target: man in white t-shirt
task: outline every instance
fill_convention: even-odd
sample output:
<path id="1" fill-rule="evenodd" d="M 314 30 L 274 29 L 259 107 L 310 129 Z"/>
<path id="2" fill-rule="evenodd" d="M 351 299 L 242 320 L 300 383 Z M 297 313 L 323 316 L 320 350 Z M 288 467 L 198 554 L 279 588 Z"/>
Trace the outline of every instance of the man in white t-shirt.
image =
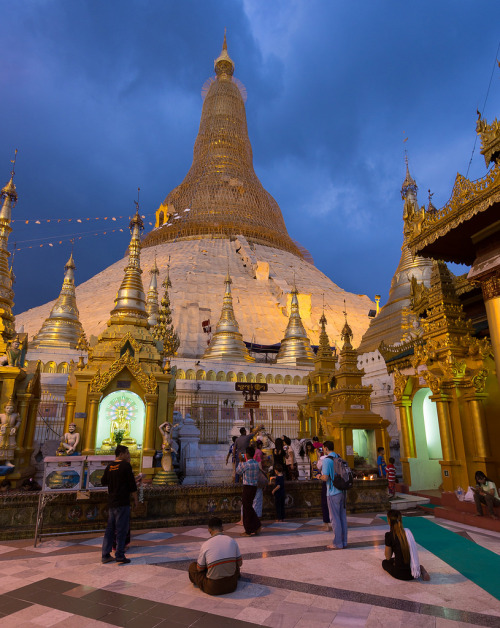
<path id="1" fill-rule="evenodd" d="M 230 593 L 236 590 L 242 562 L 241 554 L 237 542 L 232 538 L 223 533 L 223 525 L 221 519 L 217 517 L 211 517 L 208 522 L 208 529 L 211 537 L 202 544 L 197 561 L 190 564 L 189 569 L 189 579 L 196 586 L 209 595 L 220 595 Z"/>

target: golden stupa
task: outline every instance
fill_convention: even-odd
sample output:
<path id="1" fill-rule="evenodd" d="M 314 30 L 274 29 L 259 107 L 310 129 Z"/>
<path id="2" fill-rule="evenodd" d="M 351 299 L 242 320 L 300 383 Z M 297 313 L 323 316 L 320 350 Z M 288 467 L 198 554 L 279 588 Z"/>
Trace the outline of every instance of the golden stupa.
<path id="1" fill-rule="evenodd" d="M 232 281 L 228 270 L 225 280 L 225 290 L 221 315 L 214 334 L 206 351 L 203 356 L 204 359 L 217 360 L 253 361 L 243 340 L 234 312 L 231 291 L 231 285 Z"/>
<path id="2" fill-rule="evenodd" d="M 83 332 L 83 329 L 79 319 L 79 314 L 76 301 L 74 278 L 75 265 L 72 253 L 69 259 L 65 266 L 65 272 L 64 279 L 60 294 L 49 316 L 44 322 L 40 330 L 36 335 L 30 345 L 30 350 L 46 347 L 50 348 L 54 347 L 76 349 L 79 340 Z"/>
<path id="3" fill-rule="evenodd" d="M 169 272 L 173 287 L 170 295 L 174 327 L 181 339 L 177 356 L 200 359 L 207 349 L 206 325 L 213 328 L 220 315 L 228 263 L 231 270 L 231 291 L 242 341 L 263 346 L 277 346 L 285 333 L 294 283 L 289 279 L 294 273 L 303 330 L 302 341 L 308 347 L 307 336 L 313 344 L 318 344 L 320 329 L 318 322 L 324 306 L 328 315 L 328 334 L 333 339 L 339 340 L 343 322 L 344 299 L 349 309 L 354 333 L 358 342 L 368 325 L 368 312 L 375 305 L 368 297 L 345 292 L 314 266 L 311 258 L 288 235 L 279 206 L 261 184 L 254 171 L 252 153 L 246 121 L 244 90 L 233 74 L 234 66 L 224 41 L 222 52 L 215 62 L 215 76 L 207 82 L 198 136 L 195 143 L 193 163 L 183 182 L 169 194 L 156 212 L 156 226 L 141 240 L 143 268 L 152 268 L 155 262 L 162 277 Z M 109 314 L 108 306 L 123 278 L 123 261 L 118 261 L 77 288 L 80 319 L 88 337 L 100 334 Z M 129 292 L 118 297 L 119 309 L 126 309 L 128 298 L 141 308 L 141 324 L 147 325 L 154 296 L 147 303 L 143 288 L 129 286 Z M 49 314 L 53 304 L 49 303 L 19 315 L 17 319 L 29 335 L 35 334 Z M 304 348 L 304 358 L 312 360 L 311 349 Z"/>
<path id="4" fill-rule="evenodd" d="M 248 135 L 244 99 L 240 84 L 233 79 L 234 64 L 227 52 L 226 36 L 224 36 L 223 50 L 214 63 L 216 78 L 209 80 L 204 100 L 198 136 L 195 143 L 192 165 L 183 182 L 171 192 L 167 196 L 157 212 L 157 228 L 144 239 L 143 247 L 151 246 L 181 238 L 220 237 L 242 234 L 249 241 L 279 248 L 299 254 L 299 249 L 289 236 L 278 204 L 264 188 L 254 172 L 252 149 Z"/>

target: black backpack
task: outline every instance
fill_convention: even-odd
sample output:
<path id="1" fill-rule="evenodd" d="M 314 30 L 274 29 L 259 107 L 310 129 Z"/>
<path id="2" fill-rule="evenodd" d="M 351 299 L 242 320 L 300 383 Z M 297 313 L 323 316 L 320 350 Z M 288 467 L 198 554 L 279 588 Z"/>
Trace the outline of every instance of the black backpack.
<path id="1" fill-rule="evenodd" d="M 349 490 L 353 485 L 354 476 L 349 466 L 345 460 L 338 456 L 335 457 L 331 456 L 327 456 L 333 460 L 334 468 L 333 486 L 339 490 L 344 491 Z"/>

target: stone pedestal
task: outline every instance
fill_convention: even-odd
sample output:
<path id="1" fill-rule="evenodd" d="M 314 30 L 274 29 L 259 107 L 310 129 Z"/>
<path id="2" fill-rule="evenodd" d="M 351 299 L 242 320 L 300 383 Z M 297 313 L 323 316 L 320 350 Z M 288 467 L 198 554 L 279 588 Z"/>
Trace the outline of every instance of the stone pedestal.
<path id="1" fill-rule="evenodd" d="M 160 468 L 154 476 L 152 482 L 153 486 L 158 486 L 177 485 L 179 482 L 177 475 L 174 471 L 165 471 Z"/>
<path id="2" fill-rule="evenodd" d="M 200 432 L 190 414 L 187 414 L 179 431 L 180 449 L 180 466 L 184 476 L 183 485 L 203 484 L 205 482 L 204 473 L 204 465 L 199 448 Z"/>

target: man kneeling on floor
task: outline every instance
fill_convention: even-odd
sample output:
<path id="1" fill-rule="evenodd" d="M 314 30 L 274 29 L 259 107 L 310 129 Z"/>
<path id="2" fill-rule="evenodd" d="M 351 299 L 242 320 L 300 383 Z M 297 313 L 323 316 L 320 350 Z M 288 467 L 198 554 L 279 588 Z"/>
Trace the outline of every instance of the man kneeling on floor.
<path id="1" fill-rule="evenodd" d="M 211 517 L 208 522 L 208 528 L 211 538 L 202 544 L 197 562 L 191 563 L 189 567 L 189 579 L 196 586 L 209 595 L 220 595 L 230 593 L 236 590 L 242 562 L 241 554 L 237 542 L 232 538 L 223 534 L 223 525 L 221 519 L 217 517 Z"/>

